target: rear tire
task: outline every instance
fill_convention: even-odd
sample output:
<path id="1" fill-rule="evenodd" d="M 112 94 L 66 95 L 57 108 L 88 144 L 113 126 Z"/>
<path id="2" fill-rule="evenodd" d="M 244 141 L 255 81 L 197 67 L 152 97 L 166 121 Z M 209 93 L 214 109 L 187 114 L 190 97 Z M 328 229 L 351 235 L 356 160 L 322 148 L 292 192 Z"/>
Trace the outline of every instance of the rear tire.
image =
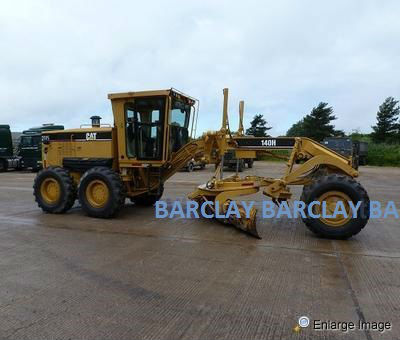
<path id="1" fill-rule="evenodd" d="M 59 167 L 50 167 L 40 171 L 35 178 L 33 187 L 34 191 L 35 200 L 40 208 L 45 212 L 59 214 L 68 211 L 74 204 L 76 197 L 76 187 L 74 182 L 68 171 L 66 169 Z"/>
<path id="2" fill-rule="evenodd" d="M 0 172 L 6 172 L 8 168 L 7 160 L 3 159 L 5 160 L 0 160 Z"/>
<path id="3" fill-rule="evenodd" d="M 187 172 L 193 172 L 194 168 L 194 164 L 192 162 L 188 164 L 187 168 Z"/>
<path id="4" fill-rule="evenodd" d="M 243 172 L 245 165 L 243 160 L 239 160 L 238 169 L 237 167 L 238 171 L 239 172 Z"/>
<path id="5" fill-rule="evenodd" d="M 361 165 L 365 166 L 367 163 L 366 157 L 365 156 L 361 156 L 359 159 L 359 165 Z"/>
<path id="6" fill-rule="evenodd" d="M 99 218 L 109 218 L 115 216 L 125 203 L 125 187 L 118 173 L 107 167 L 95 167 L 88 170 L 81 179 L 79 187 L 79 200 L 83 209 L 88 216 Z"/>
<path id="7" fill-rule="evenodd" d="M 17 166 L 16 166 L 15 170 L 19 171 L 23 170 L 22 163 L 21 165 L 21 160 L 18 160 Z"/>
<path id="8" fill-rule="evenodd" d="M 159 188 L 150 192 L 133 197 L 131 199 L 132 202 L 138 205 L 145 206 L 152 206 L 162 197 L 164 189 L 164 187 L 162 184 Z"/>
<path id="9" fill-rule="evenodd" d="M 359 164 L 359 158 L 357 157 L 353 159 L 353 162 L 352 167 L 356 170 L 358 170 L 360 162 Z"/>
<path id="10" fill-rule="evenodd" d="M 366 190 L 354 179 L 344 175 L 332 174 L 333 175 L 322 176 L 318 178 L 310 185 L 304 186 L 302 194 L 300 199 L 306 203 L 305 213 L 306 217 L 301 219 L 311 231 L 321 237 L 335 239 L 346 239 L 360 232 L 368 222 L 370 213 L 369 208 L 370 201 Z M 342 218 L 338 220 L 326 218 L 313 218 L 308 215 L 308 206 L 311 202 L 316 201 L 325 196 L 329 198 L 329 194 L 332 197 L 348 197 L 356 207 L 358 201 L 362 202 L 360 207 L 357 211 L 357 216 L 353 218 L 350 210 L 349 219 Z"/>
<path id="11" fill-rule="evenodd" d="M 252 159 L 248 161 L 247 164 L 248 168 L 253 168 L 253 161 L 254 163 L 253 159 Z"/>

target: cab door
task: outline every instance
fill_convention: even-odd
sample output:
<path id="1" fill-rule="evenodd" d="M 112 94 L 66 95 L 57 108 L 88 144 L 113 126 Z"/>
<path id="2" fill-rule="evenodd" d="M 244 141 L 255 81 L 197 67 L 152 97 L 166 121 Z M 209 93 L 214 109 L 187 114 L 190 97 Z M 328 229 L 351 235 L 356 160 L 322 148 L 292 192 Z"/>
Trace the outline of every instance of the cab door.
<path id="1" fill-rule="evenodd" d="M 166 97 L 146 97 L 144 98 L 138 98 L 132 103 L 127 103 L 125 108 L 126 120 L 126 140 L 127 154 L 129 158 L 135 158 L 139 160 L 162 160 L 163 142 L 164 131 L 163 127 L 165 116 Z"/>

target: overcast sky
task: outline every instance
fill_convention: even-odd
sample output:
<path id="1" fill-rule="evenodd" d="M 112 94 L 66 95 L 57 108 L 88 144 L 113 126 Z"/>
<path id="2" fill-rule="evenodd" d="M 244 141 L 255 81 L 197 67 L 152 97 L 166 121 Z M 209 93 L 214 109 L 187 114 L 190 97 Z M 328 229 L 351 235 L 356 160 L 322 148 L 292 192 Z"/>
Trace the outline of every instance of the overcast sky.
<path id="1" fill-rule="evenodd" d="M 0 123 L 10 124 L 14 131 L 45 123 L 58 123 L 70 128 L 89 122 L 89 117 L 94 114 L 102 115 L 104 123 L 112 123 L 111 105 L 107 98 L 107 93 L 175 87 L 199 99 L 200 103 L 199 131 L 215 130 L 220 127 L 222 104 L 222 88 L 229 87 L 231 96 L 229 105 L 231 128 L 237 129 L 238 103 L 240 99 L 245 100 L 245 126 L 249 123 L 254 114 L 261 113 L 273 127 L 272 135 L 280 135 L 322 100 L 332 105 L 337 116 L 336 127 L 348 131 L 359 129 L 368 133 L 374 123 L 377 108 L 387 96 L 400 97 L 400 1 L 217 1 L 53 1 L 31 1 L 2 1 L 0 13 Z"/>

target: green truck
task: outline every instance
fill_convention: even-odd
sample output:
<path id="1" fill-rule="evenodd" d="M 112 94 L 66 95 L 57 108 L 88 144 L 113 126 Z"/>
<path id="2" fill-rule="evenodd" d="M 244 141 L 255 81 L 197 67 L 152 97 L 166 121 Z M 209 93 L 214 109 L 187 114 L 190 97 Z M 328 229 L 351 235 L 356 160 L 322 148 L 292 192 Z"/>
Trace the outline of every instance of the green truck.
<path id="1" fill-rule="evenodd" d="M 254 159 L 251 158 L 247 159 L 239 159 L 235 158 L 235 152 L 233 151 L 229 151 L 225 153 L 223 163 L 224 167 L 228 167 L 230 169 L 234 170 L 238 169 L 238 172 L 242 172 L 245 168 L 246 163 L 248 168 L 252 168 L 253 167 Z"/>
<path id="2" fill-rule="evenodd" d="M 352 157 L 352 164 L 353 168 L 358 169 L 359 165 L 366 165 L 367 163 L 368 147 L 368 143 L 354 140 L 350 137 L 326 137 L 322 142 L 322 144 L 342 155 L 348 157 Z"/>
<path id="3" fill-rule="evenodd" d="M 14 154 L 11 130 L 9 125 L 0 125 L 0 172 L 8 171 L 6 169 L 19 169 L 21 166 L 20 157 Z"/>
<path id="4" fill-rule="evenodd" d="M 42 146 L 41 133 L 45 131 L 58 130 L 64 130 L 64 125 L 44 124 L 38 127 L 34 127 L 24 131 L 21 136 L 18 148 L 18 154 L 21 159 L 21 168 L 26 169 L 30 168 L 33 171 L 39 171 L 42 166 Z"/>

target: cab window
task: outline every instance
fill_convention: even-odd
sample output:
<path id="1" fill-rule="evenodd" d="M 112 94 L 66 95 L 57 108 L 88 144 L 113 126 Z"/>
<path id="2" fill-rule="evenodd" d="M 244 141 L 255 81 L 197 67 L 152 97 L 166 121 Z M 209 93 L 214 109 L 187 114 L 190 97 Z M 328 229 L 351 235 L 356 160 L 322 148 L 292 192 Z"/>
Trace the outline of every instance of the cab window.
<path id="1" fill-rule="evenodd" d="M 125 108 L 126 120 L 126 139 L 127 153 L 128 157 L 146 160 L 161 160 L 162 156 L 163 142 L 163 121 L 165 114 L 165 97 L 150 97 L 148 98 L 143 98 L 135 99 L 135 102 L 127 104 Z"/>
<path id="2" fill-rule="evenodd" d="M 188 130 L 189 122 L 190 118 L 191 106 L 173 98 L 171 104 L 171 108 L 169 116 L 170 133 L 170 137 L 169 148 L 170 153 L 178 151 L 179 149 L 189 141 L 189 135 Z"/>

